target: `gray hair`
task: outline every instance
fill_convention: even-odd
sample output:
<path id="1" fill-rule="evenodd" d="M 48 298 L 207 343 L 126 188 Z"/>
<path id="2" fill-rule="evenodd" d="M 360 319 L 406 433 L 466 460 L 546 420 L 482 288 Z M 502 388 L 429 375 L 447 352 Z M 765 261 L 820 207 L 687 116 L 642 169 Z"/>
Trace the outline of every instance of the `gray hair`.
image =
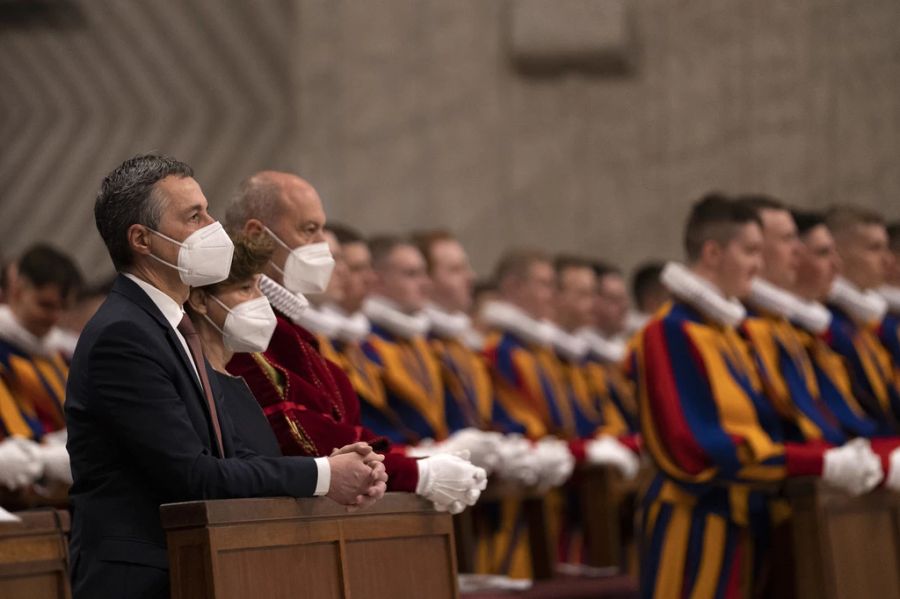
<path id="1" fill-rule="evenodd" d="M 256 174 L 246 179 L 240 183 L 236 194 L 227 208 L 225 215 L 225 228 L 233 235 L 242 230 L 245 223 L 250 219 L 257 219 L 268 225 L 278 217 L 281 208 L 280 199 L 282 188 L 280 184 L 264 174 Z"/>

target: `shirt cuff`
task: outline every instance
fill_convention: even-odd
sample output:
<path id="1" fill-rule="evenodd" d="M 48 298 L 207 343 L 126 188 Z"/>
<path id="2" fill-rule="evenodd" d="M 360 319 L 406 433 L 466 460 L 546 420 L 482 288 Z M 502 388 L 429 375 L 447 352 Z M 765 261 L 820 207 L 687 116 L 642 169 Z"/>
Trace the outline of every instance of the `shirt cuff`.
<path id="1" fill-rule="evenodd" d="M 316 487 L 314 493 L 315 496 L 324 496 L 330 491 L 331 473 L 330 464 L 327 457 L 314 458 L 317 469 L 317 478 Z"/>

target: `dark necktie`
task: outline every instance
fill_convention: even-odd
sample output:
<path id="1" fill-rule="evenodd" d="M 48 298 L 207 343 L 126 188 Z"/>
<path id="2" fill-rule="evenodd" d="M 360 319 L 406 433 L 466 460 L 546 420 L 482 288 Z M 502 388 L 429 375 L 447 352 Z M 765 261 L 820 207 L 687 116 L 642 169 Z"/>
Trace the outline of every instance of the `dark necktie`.
<path id="1" fill-rule="evenodd" d="M 188 316 L 185 314 L 177 327 L 183 336 L 188 346 L 201 381 L 213 426 L 220 456 L 224 457 L 221 431 L 218 418 L 217 411 L 213 398 L 210 384 L 205 366 L 205 361 L 200 338 Z"/>

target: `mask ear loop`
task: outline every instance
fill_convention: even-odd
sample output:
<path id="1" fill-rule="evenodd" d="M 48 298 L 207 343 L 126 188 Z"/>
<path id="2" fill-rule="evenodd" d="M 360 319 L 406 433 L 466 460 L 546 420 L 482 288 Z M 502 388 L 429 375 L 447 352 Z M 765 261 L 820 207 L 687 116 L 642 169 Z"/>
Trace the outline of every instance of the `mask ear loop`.
<path id="1" fill-rule="evenodd" d="M 264 228 L 265 232 L 290 254 L 293 250 L 289 247 L 276 235 L 266 225 Z M 285 273 L 284 269 L 275 264 L 271 259 L 268 263 L 283 276 Z"/>
<path id="2" fill-rule="evenodd" d="M 160 258 L 151 252 L 149 256 L 153 259 L 180 272 L 190 274 L 191 270 L 187 268 L 176 265 L 166 261 Z M 186 246 L 181 242 L 179 242 L 151 228 L 147 227 L 147 230 L 156 235 L 182 248 Z"/>
<path id="3" fill-rule="evenodd" d="M 208 314 L 202 314 L 203 317 L 221 334 L 224 340 L 225 334 L 223 328 L 221 328 L 210 318 Z M 215 301 L 229 314 L 231 313 L 231 309 L 230 309 L 220 300 L 214 295 L 209 293 L 206 293 L 207 296 Z"/>

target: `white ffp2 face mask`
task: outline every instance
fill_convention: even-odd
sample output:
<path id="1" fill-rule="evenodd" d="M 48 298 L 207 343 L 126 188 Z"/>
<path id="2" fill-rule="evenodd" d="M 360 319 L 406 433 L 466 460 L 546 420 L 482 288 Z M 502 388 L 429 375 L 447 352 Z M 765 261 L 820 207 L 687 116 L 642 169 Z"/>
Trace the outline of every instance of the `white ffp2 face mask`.
<path id="1" fill-rule="evenodd" d="M 165 261 L 151 253 L 152 258 L 177 270 L 183 283 L 193 287 L 199 287 L 221 282 L 229 276 L 234 249 L 233 243 L 221 224 L 217 221 L 195 231 L 184 240 L 180 242 L 157 231 L 148 229 L 154 234 L 180 247 L 177 265 Z"/>
<path id="2" fill-rule="evenodd" d="M 223 327 L 219 328 L 207 314 L 203 316 L 222 334 L 225 347 L 231 351 L 238 353 L 249 353 L 266 351 L 277 324 L 277 319 L 266 297 L 261 297 L 243 302 L 232 308 L 228 308 L 221 300 L 211 294 L 210 297 L 228 312 Z"/>
<path id="3" fill-rule="evenodd" d="M 335 262 L 327 243 L 323 242 L 305 245 L 294 248 L 289 247 L 269 229 L 266 228 L 267 233 L 279 244 L 289 251 L 283 270 L 273 263 L 274 267 L 282 273 L 284 281 L 284 287 L 293 293 L 306 294 L 313 294 L 325 292 L 335 266 Z"/>

